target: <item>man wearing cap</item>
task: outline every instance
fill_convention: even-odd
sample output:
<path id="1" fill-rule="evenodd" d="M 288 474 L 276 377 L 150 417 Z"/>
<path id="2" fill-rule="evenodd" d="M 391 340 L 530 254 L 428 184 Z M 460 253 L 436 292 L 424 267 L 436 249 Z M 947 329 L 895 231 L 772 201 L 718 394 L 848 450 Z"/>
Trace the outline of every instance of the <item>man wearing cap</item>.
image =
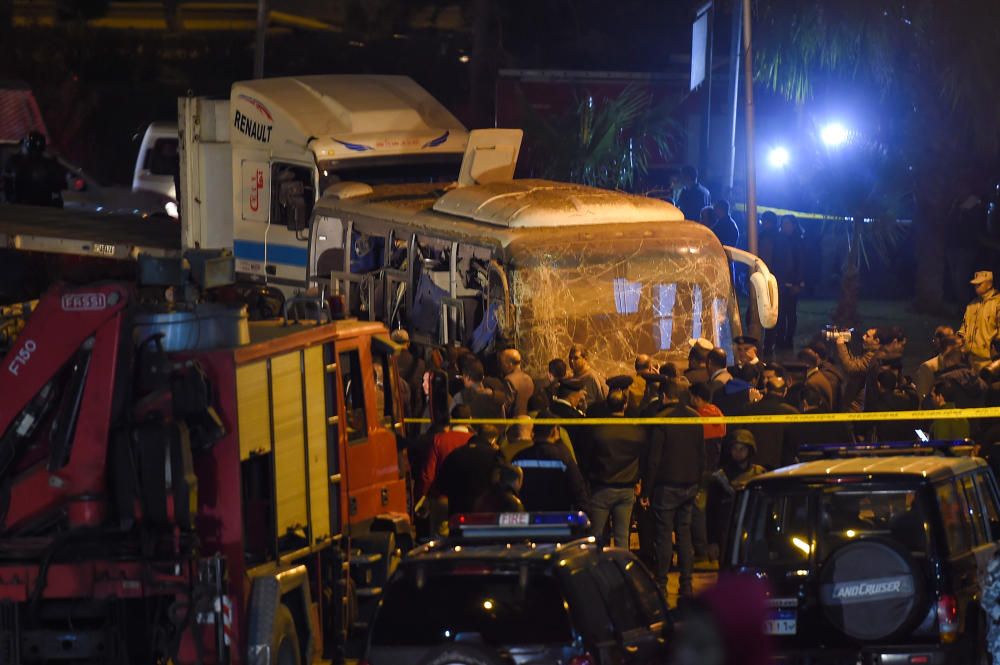
<path id="1" fill-rule="evenodd" d="M 763 366 L 758 356 L 758 347 L 759 343 L 756 338 L 746 335 L 734 337 L 734 347 L 735 365 L 728 368 L 730 374 L 735 378 L 745 381 L 755 388 L 760 388 Z"/>
<path id="2" fill-rule="evenodd" d="M 706 363 L 709 352 L 715 347 L 712 342 L 704 338 L 689 339 L 689 346 L 691 347 L 688 358 L 688 366 L 684 373 L 690 384 L 705 382 L 709 382 L 710 376 L 706 366 Z"/>
<path id="3" fill-rule="evenodd" d="M 556 383 L 549 407 L 555 418 L 563 418 L 582 419 L 586 416 L 581 410 L 586 398 L 582 382 L 570 377 L 566 377 Z M 563 440 L 575 458 L 575 450 L 578 444 L 582 445 L 586 434 L 587 427 L 565 426 L 561 428 L 565 438 Z"/>
<path id="4" fill-rule="evenodd" d="M 964 347 L 969 356 L 970 362 L 976 370 L 989 363 L 991 341 L 1000 334 L 1000 296 L 994 288 L 992 271 L 977 271 L 970 283 L 975 287 L 976 298 L 967 306 L 962 324 L 957 333 L 965 340 Z"/>

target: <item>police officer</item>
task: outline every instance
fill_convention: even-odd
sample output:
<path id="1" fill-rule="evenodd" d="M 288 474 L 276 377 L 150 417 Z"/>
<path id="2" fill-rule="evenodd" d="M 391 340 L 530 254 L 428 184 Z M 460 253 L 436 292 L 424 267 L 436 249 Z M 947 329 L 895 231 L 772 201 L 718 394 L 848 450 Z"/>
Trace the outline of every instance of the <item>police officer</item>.
<path id="1" fill-rule="evenodd" d="M 763 365 L 758 356 L 759 343 L 756 338 L 746 335 L 741 335 L 733 339 L 734 347 L 735 365 L 728 368 L 729 373 L 735 378 L 743 380 L 755 388 L 761 388 L 761 379 L 763 372 Z"/>
<path id="2" fill-rule="evenodd" d="M 515 454 L 512 463 L 523 471 L 523 484 L 519 495 L 525 509 L 529 511 L 586 510 L 589 503 L 585 482 L 579 468 L 566 447 L 560 443 L 560 428 L 555 425 L 535 424 L 533 428 L 533 445 Z M 550 411 L 543 411 L 538 414 L 539 419 L 556 418 Z"/>
<path id="3" fill-rule="evenodd" d="M 4 167 L 3 182 L 5 198 L 8 203 L 54 207 L 63 207 L 61 192 L 66 187 L 65 172 L 54 158 L 45 152 L 46 144 L 45 135 L 33 130 L 22 142 L 20 152 L 11 156 Z"/>

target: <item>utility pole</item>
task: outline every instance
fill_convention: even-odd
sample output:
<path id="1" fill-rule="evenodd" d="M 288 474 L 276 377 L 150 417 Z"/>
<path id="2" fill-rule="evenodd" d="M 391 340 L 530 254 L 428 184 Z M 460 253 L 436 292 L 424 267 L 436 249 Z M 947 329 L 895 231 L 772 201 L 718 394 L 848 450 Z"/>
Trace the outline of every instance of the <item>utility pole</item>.
<path id="1" fill-rule="evenodd" d="M 746 218 L 748 237 L 748 248 L 751 254 L 758 254 L 757 232 L 755 169 L 754 126 L 753 71 L 751 20 L 751 5 L 750 0 L 743 0 L 743 16 L 744 50 L 743 55 L 745 102 L 746 168 L 746 183 L 747 193 Z"/>
<path id="2" fill-rule="evenodd" d="M 268 13 L 267 0 L 257 0 L 256 38 L 255 42 L 254 79 L 260 79 L 264 77 L 264 55 L 266 32 L 268 20 Z"/>
<path id="3" fill-rule="evenodd" d="M 726 162 L 723 181 L 723 186 L 729 189 L 729 196 L 733 196 L 736 144 L 737 111 L 739 92 L 740 66 L 743 2 L 733 3 L 732 12 L 731 36 L 727 94 L 727 108 L 729 112 L 728 124 L 729 135 L 728 158 Z"/>

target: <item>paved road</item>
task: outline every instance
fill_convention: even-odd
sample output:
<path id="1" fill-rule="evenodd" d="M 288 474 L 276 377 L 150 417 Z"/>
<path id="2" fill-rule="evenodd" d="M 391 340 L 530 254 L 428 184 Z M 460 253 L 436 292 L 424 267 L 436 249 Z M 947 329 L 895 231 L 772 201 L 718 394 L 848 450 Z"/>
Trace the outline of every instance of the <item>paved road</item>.
<path id="1" fill-rule="evenodd" d="M 695 595 L 713 585 L 717 581 L 718 572 L 695 572 L 693 576 L 693 588 Z M 668 577 L 667 592 L 668 605 L 672 608 L 676 608 L 679 580 L 678 573 L 670 573 Z"/>

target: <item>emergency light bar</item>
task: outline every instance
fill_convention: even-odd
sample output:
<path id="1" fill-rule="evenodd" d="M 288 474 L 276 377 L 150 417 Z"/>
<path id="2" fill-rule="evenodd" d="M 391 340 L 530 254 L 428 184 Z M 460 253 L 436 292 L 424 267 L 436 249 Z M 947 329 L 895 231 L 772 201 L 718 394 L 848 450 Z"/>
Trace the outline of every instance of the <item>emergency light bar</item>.
<path id="1" fill-rule="evenodd" d="M 543 539 L 581 537 L 590 531 L 590 521 L 584 512 L 521 512 L 519 513 L 482 513 L 460 514 L 453 516 L 449 522 L 450 536 L 465 539 L 482 539 L 499 540 L 520 538 Z"/>
<path id="2" fill-rule="evenodd" d="M 801 461 L 821 458 L 875 456 L 881 455 L 932 454 L 936 453 L 948 456 L 971 453 L 973 446 L 968 440 L 924 440 L 920 441 L 899 441 L 868 444 L 860 443 L 844 443 L 802 444 L 797 451 Z"/>

